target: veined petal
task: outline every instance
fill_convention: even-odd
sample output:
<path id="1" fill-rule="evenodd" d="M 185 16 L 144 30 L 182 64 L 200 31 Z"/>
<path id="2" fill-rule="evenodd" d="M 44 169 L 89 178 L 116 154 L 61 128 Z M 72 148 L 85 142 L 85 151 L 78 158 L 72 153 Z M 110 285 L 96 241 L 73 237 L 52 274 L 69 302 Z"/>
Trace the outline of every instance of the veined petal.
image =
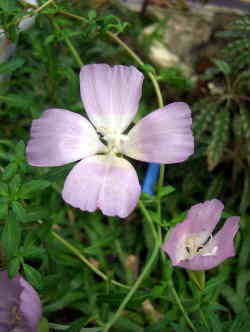
<path id="1" fill-rule="evenodd" d="M 186 219 L 187 224 L 189 233 L 204 233 L 211 234 L 219 221 L 222 212 L 224 208 L 223 204 L 220 200 L 216 199 L 211 199 L 213 200 L 208 200 L 202 203 L 196 204 L 192 206 L 188 212 Z"/>
<path id="2" fill-rule="evenodd" d="M 123 218 L 129 215 L 136 206 L 140 193 L 140 187 L 137 175 L 135 170 L 131 164 L 123 158 L 119 158 L 112 155 L 97 155 L 86 158 L 77 164 L 71 171 L 66 179 L 62 194 L 64 200 L 71 205 L 84 211 L 94 212 L 98 207 L 105 215 L 112 216 L 116 215 Z"/>
<path id="3" fill-rule="evenodd" d="M 132 128 L 128 134 L 128 139 L 124 142 L 122 150 L 124 154 L 135 159 L 148 162 L 163 163 L 177 163 L 186 160 L 194 151 L 194 141 L 191 129 L 192 120 L 191 119 L 191 112 L 187 104 L 180 102 L 175 102 L 153 112 L 142 119 Z"/>
<path id="4" fill-rule="evenodd" d="M 80 77 L 81 97 L 89 118 L 95 126 L 99 132 L 112 129 L 121 134 L 128 126 L 136 114 L 141 94 L 143 78 L 143 74 L 136 69 L 135 67 L 118 65 L 111 67 L 105 64 L 93 64 L 89 65 L 85 65 L 81 70 Z"/>
<path id="5" fill-rule="evenodd" d="M 38 324 L 42 314 L 42 309 L 40 300 L 38 294 L 28 282 L 21 277 L 20 279 L 20 283 L 23 288 L 23 290 L 20 296 L 20 303 L 21 301 L 20 309 L 27 321 L 32 330 L 32 331 L 36 331 Z"/>
<path id="6" fill-rule="evenodd" d="M 190 260 L 181 261 L 178 265 L 187 269 L 194 270 L 205 270 L 210 269 L 216 266 L 221 263 L 226 259 L 235 255 L 234 245 L 233 240 L 239 228 L 239 222 L 240 218 L 235 216 L 227 219 L 224 225 L 220 231 L 215 235 L 213 243 L 214 247 L 216 251 L 215 255 L 211 255 L 205 256 L 199 255 Z"/>
<path id="7" fill-rule="evenodd" d="M 79 114 L 63 109 L 50 109 L 45 111 L 39 119 L 33 120 L 31 130 L 31 138 L 28 143 L 27 148 L 27 155 L 29 164 L 36 166 L 59 166 L 67 163 L 72 162 L 105 150 L 105 146 L 101 143 L 95 130 L 89 121 Z"/>

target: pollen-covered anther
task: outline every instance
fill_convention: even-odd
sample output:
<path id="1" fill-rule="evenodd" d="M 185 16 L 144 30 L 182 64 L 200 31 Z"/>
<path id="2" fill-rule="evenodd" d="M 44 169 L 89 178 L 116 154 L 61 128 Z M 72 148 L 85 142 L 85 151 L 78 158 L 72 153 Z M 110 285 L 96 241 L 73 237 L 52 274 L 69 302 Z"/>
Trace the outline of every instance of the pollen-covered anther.
<path id="1" fill-rule="evenodd" d="M 121 144 L 129 140 L 129 137 L 126 135 L 118 133 L 112 132 L 111 131 L 108 133 L 103 135 L 102 139 L 103 138 L 107 144 L 107 145 L 109 152 L 117 153 L 121 152 Z"/>
<path id="2" fill-rule="evenodd" d="M 211 247 L 212 235 L 210 234 L 204 242 L 204 235 L 202 234 L 193 234 L 186 238 L 184 246 L 185 246 L 186 252 L 183 258 L 184 259 L 191 259 L 196 256 L 198 255 L 205 256 L 215 255 L 217 250 L 217 246 L 215 246 Z"/>

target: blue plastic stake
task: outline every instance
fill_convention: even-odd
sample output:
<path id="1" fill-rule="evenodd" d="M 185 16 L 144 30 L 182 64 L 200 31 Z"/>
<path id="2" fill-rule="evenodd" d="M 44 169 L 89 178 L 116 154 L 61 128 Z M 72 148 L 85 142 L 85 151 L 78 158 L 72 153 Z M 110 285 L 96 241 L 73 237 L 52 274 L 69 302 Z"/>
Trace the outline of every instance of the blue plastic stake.
<path id="1" fill-rule="evenodd" d="M 160 164 L 156 163 L 150 163 L 147 169 L 147 171 L 143 182 L 143 186 L 142 191 L 150 195 L 154 195 L 155 194 L 154 190 L 154 186 L 157 181 L 159 176 Z"/>

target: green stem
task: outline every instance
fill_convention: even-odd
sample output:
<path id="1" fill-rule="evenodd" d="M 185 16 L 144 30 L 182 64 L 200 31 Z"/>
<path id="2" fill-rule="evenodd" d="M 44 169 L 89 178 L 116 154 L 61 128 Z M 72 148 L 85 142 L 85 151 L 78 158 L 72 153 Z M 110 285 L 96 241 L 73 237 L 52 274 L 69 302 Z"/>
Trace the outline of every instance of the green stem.
<path id="1" fill-rule="evenodd" d="M 165 166 L 166 165 L 160 165 L 160 172 L 157 188 L 157 210 L 158 218 L 161 219 L 161 213 L 162 215 L 161 206 L 161 202 L 160 191 L 163 185 L 164 180 Z"/>
<path id="2" fill-rule="evenodd" d="M 66 247 L 72 252 L 82 261 L 94 272 L 104 280 L 106 281 L 110 281 L 110 283 L 123 288 L 129 289 L 131 288 L 121 283 L 114 280 L 110 280 L 105 274 L 98 269 L 92 264 L 89 261 L 80 251 L 63 238 L 57 233 L 53 231 L 52 230 L 51 234 Z"/>
<path id="3" fill-rule="evenodd" d="M 203 322 L 207 329 L 209 329 L 209 326 L 205 316 L 201 308 L 200 307 L 199 311 L 201 318 Z"/>
<path id="4" fill-rule="evenodd" d="M 81 59 L 76 49 L 73 45 L 69 38 L 65 36 L 64 35 L 64 39 L 68 47 L 76 61 L 76 62 L 81 69 L 84 65 L 84 64 Z M 57 23 L 52 20 L 52 24 L 53 24 L 55 28 L 59 33 L 63 33 L 60 29 L 60 28 L 57 24 Z"/>
<path id="5" fill-rule="evenodd" d="M 153 222 L 150 215 L 147 210 L 143 202 L 140 199 L 139 204 L 139 206 L 141 210 L 141 211 L 146 219 L 149 225 L 153 235 L 155 242 L 158 242 L 158 236 L 153 224 Z"/>
<path id="6" fill-rule="evenodd" d="M 136 55 L 134 51 L 124 42 L 115 34 L 114 34 L 111 32 L 106 32 L 107 35 L 112 39 L 116 41 L 119 45 L 123 47 L 123 48 L 139 65 L 143 66 L 144 64 L 144 62 L 140 59 L 138 55 Z M 157 96 L 158 102 L 158 104 L 160 108 L 163 107 L 163 100 L 162 96 L 158 82 L 155 77 L 151 72 L 147 72 L 147 73 L 151 80 L 155 90 Z"/>
<path id="7" fill-rule="evenodd" d="M 132 276 L 132 272 L 131 270 L 127 268 L 126 263 L 128 256 L 126 252 L 125 254 L 120 243 L 118 239 L 117 238 L 114 242 L 115 249 L 120 261 L 124 268 L 125 272 L 125 276 L 127 284 L 131 284 L 133 280 Z M 113 217 L 110 217 L 108 218 L 111 229 L 114 230 L 114 226 Z"/>
<path id="8" fill-rule="evenodd" d="M 108 332 L 117 320 L 121 314 L 123 310 L 138 288 L 150 270 L 157 256 L 159 248 L 158 242 L 155 246 L 153 251 L 150 257 L 141 274 L 135 283 L 132 287 L 127 295 L 124 299 L 116 312 L 109 322 L 107 324 L 103 331 L 104 332 Z"/>
<path id="9" fill-rule="evenodd" d="M 37 13 L 42 10 L 54 1 L 55 0 L 48 0 L 48 1 L 39 7 L 38 7 L 34 10 L 34 14 Z"/>
<path id="10" fill-rule="evenodd" d="M 140 59 L 140 57 L 136 55 L 130 47 L 125 43 L 116 35 L 113 33 L 109 31 L 105 33 L 112 39 L 116 41 L 119 45 L 123 47 L 123 49 L 127 51 L 127 52 L 139 65 L 143 66 L 144 62 Z M 160 88 L 158 82 L 155 77 L 153 73 L 149 72 L 147 74 L 151 80 L 155 90 L 157 96 L 159 108 L 163 107 L 163 100 Z M 81 21 L 87 24 L 88 20 L 85 18 L 81 16 L 70 13 L 60 10 L 59 9 L 58 13 L 65 16 Z M 71 48 L 72 53 L 74 53 L 75 58 L 77 57 L 76 52 L 72 51 L 72 45 L 73 47 L 72 43 L 71 46 L 67 45 Z M 79 56 L 77 61 L 79 65 L 80 64 L 81 68 L 83 65 L 80 58 L 80 62 L 79 60 Z M 30 7 L 35 8 L 40 8 L 37 6 L 33 5 Z M 22 5 L 23 1 L 24 0 L 18 0 Z M 65 40 L 67 39 L 65 36 Z"/>
<path id="11" fill-rule="evenodd" d="M 132 49 L 115 34 L 111 32 L 107 31 L 106 33 L 109 37 L 117 42 L 139 65 L 143 66 L 144 62 L 141 60 L 139 56 L 134 53 Z M 149 72 L 147 74 L 151 80 L 155 90 L 157 96 L 159 108 L 163 107 L 163 100 L 159 85 L 153 73 Z M 63 11 L 59 11 L 58 13 L 69 17 L 74 19 L 79 20 L 85 23 L 88 23 L 88 20 L 84 17 L 73 14 Z"/>
<path id="12" fill-rule="evenodd" d="M 179 307 L 187 323 L 191 329 L 195 332 L 197 332 L 196 328 L 195 327 L 189 317 L 185 309 L 182 304 L 180 299 L 174 287 L 172 280 L 168 283 L 172 292 L 177 304 Z"/>
<path id="13" fill-rule="evenodd" d="M 152 219 L 143 203 L 139 200 L 139 205 L 152 231 L 153 237 L 154 237 L 155 245 L 151 255 L 142 272 L 139 277 L 134 284 L 127 295 L 124 299 L 116 312 L 109 322 L 107 324 L 103 332 L 108 332 L 117 320 L 125 307 L 136 291 L 139 287 L 146 276 L 149 272 L 157 256 L 159 250 L 160 244 L 157 233 L 154 227 L 154 225 Z"/>

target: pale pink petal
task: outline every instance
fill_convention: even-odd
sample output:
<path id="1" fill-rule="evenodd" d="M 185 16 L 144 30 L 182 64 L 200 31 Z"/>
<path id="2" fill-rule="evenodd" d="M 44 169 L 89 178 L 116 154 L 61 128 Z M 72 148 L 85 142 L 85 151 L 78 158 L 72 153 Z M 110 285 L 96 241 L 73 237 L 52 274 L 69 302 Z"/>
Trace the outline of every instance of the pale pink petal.
<path id="1" fill-rule="evenodd" d="M 27 155 L 29 164 L 36 166 L 58 166 L 81 159 L 99 152 L 104 151 L 105 147 L 100 141 L 95 130 L 89 121 L 79 114 L 63 109 L 50 109 L 45 111 L 39 119 L 33 120 L 31 130 L 31 138 L 28 143 L 27 148 Z"/>
<path id="2" fill-rule="evenodd" d="M 189 226 L 187 223 L 187 221 L 183 221 L 183 222 L 176 225 L 175 227 L 171 228 L 167 235 L 167 237 L 164 243 L 161 248 L 164 251 L 168 254 L 172 262 L 173 266 L 177 265 L 178 261 L 178 257 L 177 252 L 179 244 L 185 240 L 185 235 L 190 233 L 189 232 Z"/>
<path id="3" fill-rule="evenodd" d="M 205 270 L 210 269 L 216 266 L 221 263 L 226 259 L 235 255 L 235 251 L 234 246 L 233 239 L 239 228 L 239 223 L 240 217 L 229 217 L 223 227 L 214 237 L 214 244 L 217 248 L 216 254 L 209 256 L 197 256 L 190 260 L 182 261 L 176 265 L 192 270 Z"/>
<path id="4" fill-rule="evenodd" d="M 136 206 L 140 193 L 140 187 L 137 175 L 132 165 L 127 161 L 125 159 L 116 157 L 112 155 L 98 155 L 86 158 L 77 164 L 71 171 L 66 179 L 62 194 L 64 200 L 71 205 L 84 211 L 94 212 L 98 207 L 105 215 L 112 216 L 116 215 L 123 218 L 129 215 Z"/>
<path id="5" fill-rule="evenodd" d="M 31 327 L 33 332 L 37 331 L 38 326 L 42 313 L 42 308 L 40 299 L 37 293 L 31 285 L 27 283 L 28 282 L 21 277 L 20 278 L 20 283 L 23 288 L 23 290 L 20 296 L 20 309 L 22 313 L 28 322 L 29 326 Z"/>
<path id="6" fill-rule="evenodd" d="M 186 160 L 194 151 L 194 141 L 191 128 L 192 121 L 191 118 L 191 112 L 187 104 L 180 102 L 175 102 L 153 112 L 142 119 L 134 126 L 128 134 L 128 139 L 124 142 L 122 150 L 124 154 L 135 159 L 148 162 L 165 163 L 177 163 Z"/>
<path id="7" fill-rule="evenodd" d="M 112 129 L 121 134 L 128 126 L 134 117 L 137 111 L 142 89 L 143 75 L 135 67 L 131 66 L 130 67 L 119 65 L 112 67 L 106 64 L 89 64 L 91 65 L 86 65 L 81 69 L 80 78 L 81 96 L 87 113 L 89 118 L 98 130 L 98 131 L 103 132 L 103 130 Z"/>
<path id="8" fill-rule="evenodd" d="M 220 200 L 216 199 L 212 199 L 192 206 L 188 212 L 185 223 L 186 222 L 188 226 L 188 232 L 191 233 L 202 233 L 200 232 L 212 233 L 216 225 L 219 221 L 222 212 L 224 208 L 223 204 Z"/>

